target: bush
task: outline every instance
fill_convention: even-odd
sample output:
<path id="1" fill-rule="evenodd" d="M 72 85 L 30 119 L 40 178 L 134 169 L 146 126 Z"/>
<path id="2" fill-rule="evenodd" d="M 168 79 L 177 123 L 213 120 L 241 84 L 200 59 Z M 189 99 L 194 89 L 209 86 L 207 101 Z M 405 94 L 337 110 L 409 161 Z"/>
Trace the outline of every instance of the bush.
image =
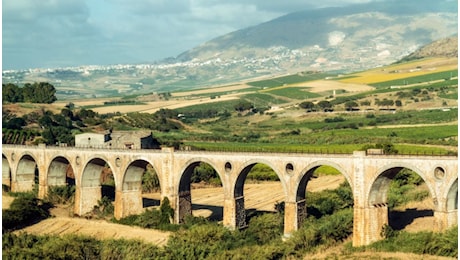
<path id="1" fill-rule="evenodd" d="M 21 193 L 15 198 L 11 204 L 9 209 L 2 210 L 2 227 L 3 231 L 10 231 L 22 228 L 26 226 L 34 224 L 50 216 L 49 210 L 51 207 L 51 205 L 42 201 L 38 199 L 31 193 Z"/>
<path id="2" fill-rule="evenodd" d="M 75 192 L 75 186 L 73 185 L 67 185 L 65 186 L 53 186 L 49 187 L 48 193 L 46 199 L 46 200 L 53 204 L 64 204 L 70 201 L 70 202 L 74 200 L 73 199 Z"/>
<path id="3" fill-rule="evenodd" d="M 387 239 L 376 242 L 366 247 L 377 251 L 398 252 L 407 252 L 419 254 L 426 254 L 453 257 L 458 258 L 458 227 L 456 226 L 442 233 L 425 232 L 410 233 L 403 231 L 395 233 Z"/>
<path id="4" fill-rule="evenodd" d="M 115 240 L 111 239 L 102 241 L 85 236 L 67 235 L 61 237 L 57 236 L 38 236 L 25 233 L 18 235 L 11 233 L 5 233 L 2 237 L 2 255 L 4 259 L 157 259 L 164 256 L 164 251 L 154 245 L 133 240 L 123 240 L 125 239 Z"/>
<path id="5" fill-rule="evenodd" d="M 251 218 L 248 227 L 244 232 L 248 239 L 249 239 L 260 245 L 268 244 L 273 241 L 281 242 L 281 237 L 283 233 L 283 215 L 277 214 L 271 214 L 267 213 L 262 215 Z"/>
<path id="6" fill-rule="evenodd" d="M 172 235 L 168 241 L 167 246 L 165 249 L 166 253 L 170 259 L 205 259 L 215 255 L 223 251 L 230 249 L 235 240 L 230 230 L 222 226 L 211 223 L 206 225 L 196 225 L 187 230 L 180 230 L 176 233 Z"/>
<path id="7" fill-rule="evenodd" d="M 293 237 L 286 242 L 288 253 L 298 256 L 303 256 L 306 252 L 310 252 L 320 245 L 330 246 L 342 241 L 352 234 L 353 228 L 353 211 L 352 207 L 347 209 L 344 209 L 337 212 L 333 215 L 327 216 L 317 220 L 313 218 L 308 218 L 299 230 L 293 233 Z"/>
<path id="8" fill-rule="evenodd" d="M 157 209 L 145 210 L 141 215 L 133 215 L 122 218 L 119 220 L 113 220 L 117 223 L 128 225 L 132 225 L 139 226 L 145 228 L 157 229 L 164 230 L 174 231 L 179 229 L 179 225 L 170 224 L 174 216 L 174 209 L 171 208 L 168 197 L 165 197 L 162 202 L 158 211 Z"/>

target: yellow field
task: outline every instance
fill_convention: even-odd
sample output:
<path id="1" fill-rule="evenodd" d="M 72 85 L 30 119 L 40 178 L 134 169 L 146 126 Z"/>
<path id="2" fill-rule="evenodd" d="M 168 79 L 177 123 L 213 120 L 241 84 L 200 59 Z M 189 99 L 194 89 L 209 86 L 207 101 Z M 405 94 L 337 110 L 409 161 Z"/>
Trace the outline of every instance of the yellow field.
<path id="1" fill-rule="evenodd" d="M 361 84 L 369 84 L 417 76 L 433 73 L 453 70 L 458 68 L 458 58 L 429 58 L 401 64 L 397 64 L 353 74 L 347 75 L 348 76 L 357 76 L 352 78 L 347 78 L 339 80 L 339 82 Z"/>

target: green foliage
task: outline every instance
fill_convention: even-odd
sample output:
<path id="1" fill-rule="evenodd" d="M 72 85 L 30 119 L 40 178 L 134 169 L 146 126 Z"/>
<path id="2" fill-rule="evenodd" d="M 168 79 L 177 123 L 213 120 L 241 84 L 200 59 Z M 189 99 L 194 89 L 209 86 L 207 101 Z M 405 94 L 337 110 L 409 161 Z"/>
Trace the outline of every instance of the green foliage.
<path id="1" fill-rule="evenodd" d="M 205 259 L 217 254 L 220 252 L 230 249 L 232 244 L 235 242 L 231 231 L 224 227 L 216 224 L 211 223 L 206 225 L 196 225 L 187 230 L 180 230 L 171 236 L 168 241 L 167 246 L 165 249 L 167 255 L 173 259 Z"/>
<path id="2" fill-rule="evenodd" d="M 313 218 L 308 218 L 297 232 L 294 232 L 292 238 L 285 242 L 289 253 L 298 257 L 302 257 L 307 252 L 313 251 L 317 246 L 322 245 L 331 246 L 343 241 L 352 234 L 353 226 L 353 211 L 353 208 L 343 209 L 332 215 L 326 216 L 317 220 Z"/>
<path id="3" fill-rule="evenodd" d="M 235 110 L 239 112 L 243 112 L 251 109 L 254 107 L 252 103 L 248 102 L 249 101 L 240 100 L 234 107 Z"/>
<path id="4" fill-rule="evenodd" d="M 105 196 L 103 196 L 99 201 L 98 199 L 97 205 L 95 205 L 93 209 L 92 214 L 99 218 L 104 218 L 110 216 L 112 216 L 114 212 L 114 206 L 111 199 L 109 197 Z"/>
<path id="5" fill-rule="evenodd" d="M 274 242 L 281 243 L 281 237 L 283 233 L 283 215 L 277 214 L 270 214 L 262 214 L 258 216 L 251 218 L 248 227 L 244 232 L 244 237 L 245 235 L 247 241 L 252 241 L 256 244 L 262 245 Z"/>
<path id="6" fill-rule="evenodd" d="M 330 215 L 342 209 L 348 208 L 353 206 L 353 197 L 351 188 L 345 180 L 338 188 L 334 190 L 325 190 L 320 192 L 310 193 L 306 194 L 306 204 L 308 205 L 307 212 L 310 215 L 320 218 L 326 215 Z"/>
<path id="7" fill-rule="evenodd" d="M 315 107 L 315 104 L 313 102 L 307 101 L 305 101 L 299 104 L 300 109 L 301 108 L 306 109 L 311 109 Z"/>
<path id="8" fill-rule="evenodd" d="M 142 192 L 149 193 L 157 191 L 160 189 L 160 184 L 158 176 L 155 171 L 153 167 L 149 164 L 146 169 L 145 173 L 142 176 Z"/>
<path id="9" fill-rule="evenodd" d="M 159 209 L 147 209 L 141 214 L 128 216 L 114 221 L 121 224 L 139 226 L 145 228 L 157 229 L 164 230 L 175 231 L 180 227 L 177 225 L 171 224 L 171 220 L 173 219 L 174 215 L 174 209 L 171 208 L 169 200 L 166 196 L 162 202 Z"/>
<path id="10" fill-rule="evenodd" d="M 6 102 L 15 103 L 19 102 L 36 103 L 46 103 L 50 104 L 57 100 L 55 95 L 56 91 L 53 85 L 46 82 L 42 82 L 38 83 L 36 82 L 32 84 L 26 83 L 21 89 L 20 87 L 10 83 L 6 84 L 2 84 L 2 101 Z"/>
<path id="11" fill-rule="evenodd" d="M 13 201 L 8 209 L 2 209 L 2 230 L 9 231 L 19 229 L 29 225 L 34 224 L 50 216 L 49 211 L 51 205 L 44 202 L 36 198 L 34 193 L 18 193 L 16 197 Z"/>
<path id="12" fill-rule="evenodd" d="M 133 240 L 116 240 L 112 239 L 101 241 L 85 236 L 72 235 L 58 236 L 38 236 L 25 233 L 18 235 L 11 233 L 4 233 L 2 236 L 2 255 L 4 259 L 157 259 L 164 256 L 163 250 L 151 244 Z"/>
<path id="13" fill-rule="evenodd" d="M 285 97 L 293 99 L 298 99 L 311 98 L 320 97 L 320 95 L 316 93 L 306 91 L 308 90 L 304 88 L 294 87 L 282 87 L 284 88 L 271 89 L 267 90 L 267 93 L 278 96 Z"/>
<path id="14" fill-rule="evenodd" d="M 212 183 L 220 183 L 220 179 L 217 173 L 213 167 L 206 163 L 201 162 L 198 166 L 194 168 L 193 173 L 191 177 L 191 182 L 193 183 L 197 183 L 204 182 L 209 184 Z"/>
<path id="15" fill-rule="evenodd" d="M 456 226 L 442 233 L 426 232 L 409 233 L 404 231 L 401 231 L 393 234 L 384 240 L 376 242 L 366 247 L 367 248 L 378 251 L 403 252 L 444 256 L 458 258 L 458 227 Z"/>
<path id="16" fill-rule="evenodd" d="M 310 81 L 321 79 L 323 79 L 326 77 L 331 76 L 331 74 L 323 73 L 318 73 L 310 71 L 305 71 L 307 72 L 302 72 L 297 74 L 285 76 L 277 77 L 272 79 L 250 82 L 246 83 L 251 86 L 262 87 L 266 87 L 268 88 L 282 86 L 286 84 L 292 84 Z"/>
<path id="17" fill-rule="evenodd" d="M 123 125 L 126 125 L 131 127 L 155 130 L 163 132 L 167 132 L 180 129 L 183 127 L 175 120 L 178 114 L 173 110 L 166 109 L 162 109 L 153 114 L 134 112 L 126 114 L 126 115 L 119 118 L 118 120 L 121 120 Z"/>
<path id="18" fill-rule="evenodd" d="M 73 185 L 67 185 L 65 186 L 51 186 L 49 187 L 47 195 L 46 200 L 53 204 L 65 204 L 69 202 L 72 202 L 74 197 L 75 191 L 75 186 Z"/>
<path id="19" fill-rule="evenodd" d="M 264 164 L 258 163 L 253 166 L 249 173 L 247 177 L 248 180 L 267 181 L 279 181 L 279 178 L 275 171 L 270 167 Z"/>
<path id="20" fill-rule="evenodd" d="M 417 188 L 424 183 L 423 179 L 416 173 L 408 169 L 404 168 L 395 176 L 390 184 L 388 195 L 388 206 L 391 210 L 396 207 L 404 205 L 411 201 L 421 201 L 429 196 L 429 190 Z"/>
<path id="21" fill-rule="evenodd" d="M 371 85 L 379 88 L 395 86 L 411 85 L 412 84 L 427 82 L 431 81 L 449 79 L 452 77 L 456 77 L 458 75 L 458 71 L 456 68 L 455 70 L 439 72 L 432 73 L 419 76 L 410 77 L 401 79 L 393 80 L 383 82 L 373 83 L 369 85 Z"/>

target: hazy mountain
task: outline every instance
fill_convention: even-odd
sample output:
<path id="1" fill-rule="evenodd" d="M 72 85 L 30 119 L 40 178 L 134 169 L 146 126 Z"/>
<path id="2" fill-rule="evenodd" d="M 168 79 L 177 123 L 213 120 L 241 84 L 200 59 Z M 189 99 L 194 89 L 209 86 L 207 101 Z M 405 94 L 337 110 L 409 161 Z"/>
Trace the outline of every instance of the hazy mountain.
<path id="1" fill-rule="evenodd" d="M 406 57 L 402 60 L 408 60 L 419 59 L 429 57 L 458 57 L 458 35 L 442 39 L 436 41 L 428 44 L 422 47 Z"/>
<path id="2" fill-rule="evenodd" d="M 396 61 L 414 51 L 421 46 L 436 40 L 457 34 L 457 1 L 443 1 L 420 0 L 416 1 L 382 1 L 350 6 L 303 11 L 289 14 L 259 25 L 224 35 L 199 46 L 178 56 L 176 61 L 237 61 L 245 59 L 261 65 L 265 63 L 267 70 L 278 71 L 293 69 L 343 70 L 350 71 L 386 64 Z M 263 70 L 265 66 L 258 66 L 258 71 Z"/>

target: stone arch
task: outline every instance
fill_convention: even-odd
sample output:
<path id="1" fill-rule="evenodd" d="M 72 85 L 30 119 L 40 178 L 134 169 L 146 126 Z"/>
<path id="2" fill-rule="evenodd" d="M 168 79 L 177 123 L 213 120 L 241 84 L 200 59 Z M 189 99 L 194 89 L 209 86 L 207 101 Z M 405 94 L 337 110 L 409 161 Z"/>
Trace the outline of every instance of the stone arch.
<path id="1" fill-rule="evenodd" d="M 456 178 L 454 182 L 451 184 L 446 197 L 446 207 L 447 211 L 451 211 L 458 210 L 458 178 Z"/>
<path id="2" fill-rule="evenodd" d="M 152 166 L 158 176 L 158 172 L 154 165 L 148 161 L 143 159 L 137 159 L 129 164 L 123 176 L 122 190 L 125 191 L 136 191 L 142 189 L 142 176 L 146 169 L 147 165 L 148 165 Z M 159 177 L 160 187 L 162 187 L 161 181 L 162 181 Z"/>
<path id="3" fill-rule="evenodd" d="M 83 214 L 90 212 L 102 197 L 103 193 L 101 179 L 102 171 L 105 165 L 109 165 L 110 169 L 114 169 L 113 165 L 111 165 L 109 161 L 99 157 L 93 157 L 88 160 L 83 169 L 81 176 L 81 184 L 77 195 L 80 200 L 79 204 L 76 203 L 76 212 Z M 112 173 L 115 180 L 115 186 L 117 183 L 117 175 Z M 114 195 L 116 196 L 116 192 Z"/>
<path id="4" fill-rule="evenodd" d="M 242 165 L 240 173 L 239 173 L 236 181 L 235 184 L 233 192 L 235 198 L 242 196 L 244 196 L 243 192 L 244 184 L 246 178 L 253 166 L 254 167 L 258 163 L 267 165 L 268 166 L 275 172 L 279 179 L 282 185 L 285 196 L 287 197 L 288 192 L 287 191 L 287 187 L 283 177 L 278 171 L 278 168 L 274 166 L 272 162 L 265 160 L 251 160 Z"/>
<path id="5" fill-rule="evenodd" d="M 15 175 L 13 178 L 15 183 L 16 183 L 14 191 L 17 192 L 29 191 L 33 190 L 34 185 L 39 183 L 39 170 L 37 166 L 37 161 L 35 157 L 29 153 L 25 153 L 19 159 Z"/>
<path id="6" fill-rule="evenodd" d="M 179 179 L 178 188 L 178 192 L 177 211 L 176 209 L 177 215 L 177 223 L 183 223 L 186 216 L 192 215 L 192 208 L 191 185 L 191 177 L 193 173 L 195 168 L 202 162 L 207 164 L 211 166 L 216 172 L 221 181 L 223 178 L 222 174 L 218 171 L 218 167 L 216 167 L 215 163 L 205 158 L 195 158 L 190 160 L 186 163 L 183 169 L 181 169 L 181 174 Z M 225 185 L 223 181 L 222 181 L 222 185 Z"/>
<path id="7" fill-rule="evenodd" d="M 62 156 L 55 156 L 51 161 L 48 168 L 47 179 L 47 186 L 58 186 L 71 185 L 75 185 L 75 177 L 73 168 L 69 160 Z"/>
<path id="8" fill-rule="evenodd" d="M 285 181 L 284 177 L 279 173 L 279 168 L 275 167 L 272 162 L 265 160 L 257 159 L 253 159 L 255 160 L 250 160 L 243 164 L 235 182 L 233 189 L 233 194 L 235 202 L 235 212 L 236 228 L 241 229 L 247 227 L 246 218 L 247 217 L 246 212 L 244 194 L 244 184 L 247 176 L 253 167 L 257 164 L 264 164 L 268 166 L 275 172 L 279 179 L 283 189 L 284 197 L 286 201 L 288 192 Z M 286 169 L 291 167 L 293 165 L 290 163 L 285 164 Z"/>
<path id="9" fill-rule="evenodd" d="M 143 177 L 147 169 L 147 166 L 150 165 L 155 170 L 155 174 L 158 178 L 160 187 L 161 190 L 161 180 L 158 175 L 158 173 L 154 166 L 148 161 L 144 159 L 136 159 L 129 164 L 124 172 L 121 186 L 121 193 L 117 195 L 116 209 L 116 217 L 118 218 L 130 215 L 142 213 L 144 206 L 144 199 L 142 195 L 142 185 Z"/>
<path id="10" fill-rule="evenodd" d="M 334 168 L 340 172 L 345 178 L 348 183 L 351 187 L 353 190 L 353 182 L 351 177 L 349 173 L 340 165 L 331 161 L 327 161 L 319 160 L 321 161 L 316 161 L 307 166 L 302 172 L 302 173 L 298 178 L 296 182 L 296 201 L 302 200 L 305 199 L 306 190 L 308 182 L 311 178 L 315 170 L 321 166 L 329 166 Z"/>
<path id="11" fill-rule="evenodd" d="M 8 186 L 10 190 L 11 188 L 11 169 L 9 161 L 7 157 L 3 154 L 2 155 L 2 185 Z"/>
<path id="12" fill-rule="evenodd" d="M 322 166 L 328 166 L 332 167 L 341 173 L 345 178 L 345 179 L 352 189 L 353 191 L 353 183 L 349 173 L 340 165 L 331 161 L 320 160 L 314 162 L 309 165 L 304 169 L 296 182 L 296 189 L 295 198 L 297 217 L 297 221 L 296 226 L 300 227 L 306 218 L 307 216 L 306 194 L 308 183 L 311 179 L 315 170 Z"/>
<path id="13" fill-rule="evenodd" d="M 399 172 L 404 169 L 410 170 L 421 177 L 426 186 L 427 187 L 433 201 L 437 201 L 437 195 L 431 184 L 426 177 L 425 173 L 426 172 L 411 164 L 403 163 L 399 163 L 395 164 L 389 164 L 379 169 L 376 173 L 376 177 L 370 182 L 371 184 L 368 189 L 365 203 L 370 210 L 371 217 L 369 218 L 374 223 L 370 224 L 380 231 L 384 225 L 388 225 L 396 229 L 402 229 L 409 224 L 416 218 L 430 216 L 434 216 L 434 210 L 426 210 L 418 211 L 414 210 L 406 211 L 390 211 L 388 207 L 388 192 L 392 181 Z M 390 221 L 395 218 L 398 219 L 403 219 L 406 221 Z"/>
<path id="14" fill-rule="evenodd" d="M 414 172 L 421 177 L 426 184 L 433 199 L 436 200 L 437 193 L 433 189 L 423 173 L 424 172 L 417 167 L 413 165 L 403 163 L 401 164 L 391 164 L 377 170 L 377 176 L 372 181 L 368 191 L 367 201 L 369 206 L 373 206 L 377 205 L 383 206 L 387 201 L 387 192 L 389 188 L 391 181 L 402 169 L 406 168 Z"/>

